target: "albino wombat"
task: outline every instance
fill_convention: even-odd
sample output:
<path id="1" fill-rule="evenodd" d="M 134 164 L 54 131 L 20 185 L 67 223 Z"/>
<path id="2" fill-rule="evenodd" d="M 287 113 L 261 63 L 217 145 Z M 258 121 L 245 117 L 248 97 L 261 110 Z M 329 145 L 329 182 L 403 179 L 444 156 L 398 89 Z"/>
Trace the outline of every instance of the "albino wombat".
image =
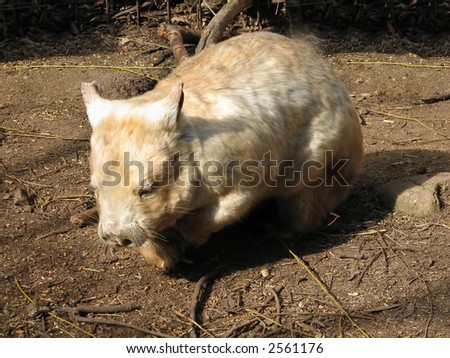
<path id="1" fill-rule="evenodd" d="M 91 184 L 95 190 L 99 217 L 98 234 L 106 243 L 117 246 L 137 247 L 149 263 L 164 270 L 171 269 L 181 257 L 180 247 L 186 244 L 203 244 L 211 234 L 240 219 L 253 207 L 264 199 L 274 197 L 278 199 L 280 217 L 288 229 L 298 233 L 315 229 L 324 217 L 344 199 L 361 164 L 363 154 L 361 129 L 357 115 L 344 87 L 323 60 L 305 42 L 270 33 L 252 33 L 238 36 L 212 46 L 181 64 L 153 90 L 140 96 L 124 100 L 109 100 L 101 98 L 96 82 L 82 84 L 82 93 L 93 132 L 91 139 Z"/>

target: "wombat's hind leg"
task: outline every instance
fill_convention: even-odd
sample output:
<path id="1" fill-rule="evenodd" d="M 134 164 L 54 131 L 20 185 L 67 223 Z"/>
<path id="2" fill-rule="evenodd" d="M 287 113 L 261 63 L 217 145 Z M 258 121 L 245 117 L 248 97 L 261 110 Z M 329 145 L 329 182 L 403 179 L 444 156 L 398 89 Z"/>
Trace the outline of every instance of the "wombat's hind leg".
<path id="1" fill-rule="evenodd" d="M 349 188 L 339 187 L 321 187 L 317 188 L 304 188 L 293 196 L 287 198 L 279 199 L 278 204 L 280 219 L 284 229 L 296 233 L 304 233 L 314 231 L 320 227 L 324 219 L 338 204 L 344 200 L 348 193 Z"/>

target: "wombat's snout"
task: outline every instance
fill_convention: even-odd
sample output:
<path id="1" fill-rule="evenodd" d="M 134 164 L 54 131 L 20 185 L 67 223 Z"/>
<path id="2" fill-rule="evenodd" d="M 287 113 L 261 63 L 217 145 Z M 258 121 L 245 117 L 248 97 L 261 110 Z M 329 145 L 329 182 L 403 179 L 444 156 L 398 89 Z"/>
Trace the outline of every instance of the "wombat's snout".
<path id="1" fill-rule="evenodd" d="M 113 246 L 129 247 L 136 246 L 132 239 L 127 235 L 125 235 L 123 231 L 113 231 L 113 229 L 118 229 L 115 227 L 112 229 L 108 226 L 100 222 L 98 229 L 98 234 L 101 239 L 105 244 Z"/>
<path id="2" fill-rule="evenodd" d="M 98 228 L 98 234 L 101 240 L 107 245 L 115 247 L 125 247 L 138 249 L 141 254 L 148 263 L 160 269 L 165 272 L 167 272 L 174 268 L 180 259 L 185 246 L 180 234 L 174 231 L 168 231 L 161 234 L 156 234 L 148 236 L 136 229 L 132 230 L 130 228 L 122 229 L 118 234 L 112 230 L 118 230 L 118 227 L 107 223 L 100 222 Z"/>
<path id="3" fill-rule="evenodd" d="M 108 234 L 103 233 L 100 237 L 106 243 L 111 245 L 120 246 L 125 246 L 123 247 L 131 246 L 134 244 L 133 243 L 130 239 L 114 235 Z"/>

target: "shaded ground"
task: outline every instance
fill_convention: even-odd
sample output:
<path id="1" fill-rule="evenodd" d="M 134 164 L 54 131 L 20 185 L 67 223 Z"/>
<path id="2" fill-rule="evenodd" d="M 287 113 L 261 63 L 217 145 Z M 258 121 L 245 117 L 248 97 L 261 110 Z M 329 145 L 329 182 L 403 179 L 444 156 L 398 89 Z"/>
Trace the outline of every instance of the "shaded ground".
<path id="1" fill-rule="evenodd" d="M 413 44 L 384 34 L 362 35 L 354 33 L 320 34 L 317 44 L 345 84 L 368 125 L 363 127 L 366 156 L 364 168 L 348 201 L 336 211 L 340 218 L 330 217 L 330 226 L 288 245 L 315 274 L 357 323 L 355 327 L 313 277 L 275 237 L 270 228 L 273 211 L 270 203 L 256 211 L 245 221 L 217 234 L 202 248 L 189 254 L 196 264 L 180 266 L 173 275 L 166 275 L 148 267 L 140 256 L 132 251 L 119 251 L 112 261 L 96 238 L 96 227 L 76 228 L 69 223 L 69 216 L 93 205 L 93 199 L 86 197 L 89 180 L 88 163 L 90 130 L 79 90 L 81 81 L 98 80 L 108 97 L 121 99 L 152 88 L 154 80 L 123 71 L 88 67 L 92 65 L 128 66 L 152 64 L 164 50 L 148 52 L 164 42 L 145 26 L 141 30 L 127 29 L 116 36 L 100 33 L 76 38 L 60 36 L 58 42 L 31 44 L 23 41 L 4 43 L 0 49 L 4 67 L 0 73 L 1 168 L 0 335 L 6 337 L 85 337 L 86 333 L 41 312 L 59 307 L 137 303 L 141 309 L 106 317 L 174 336 L 190 336 L 189 308 L 196 283 L 203 275 L 221 266 L 218 276 L 209 281 L 197 311 L 203 331 L 198 330 L 199 336 L 297 336 L 360 337 L 365 333 L 374 337 L 450 337 L 450 259 L 450 212 L 449 188 L 441 191 L 442 214 L 420 219 L 389 212 L 379 206 L 374 191 L 374 186 L 402 176 L 450 170 L 450 107 L 448 101 L 425 105 L 420 99 L 450 92 L 449 69 L 364 64 L 352 65 L 347 61 L 371 61 L 398 62 L 440 66 L 449 64 L 445 35 L 429 39 L 426 35 Z M 147 335 L 133 329 L 85 323 L 76 324 L 97 337 L 139 337 Z M 15 191 L 20 186 L 35 198 L 33 205 L 15 205 Z M 156 78 L 163 78 L 171 69 L 135 70 Z M 29 68 L 40 65 L 82 66 L 86 68 Z M 76 316 L 60 313 L 64 319 L 76 323 Z M 29 303 L 22 290 L 37 304 Z M 171 57 L 163 65 L 173 65 Z M 404 117 L 391 117 L 376 111 Z"/>

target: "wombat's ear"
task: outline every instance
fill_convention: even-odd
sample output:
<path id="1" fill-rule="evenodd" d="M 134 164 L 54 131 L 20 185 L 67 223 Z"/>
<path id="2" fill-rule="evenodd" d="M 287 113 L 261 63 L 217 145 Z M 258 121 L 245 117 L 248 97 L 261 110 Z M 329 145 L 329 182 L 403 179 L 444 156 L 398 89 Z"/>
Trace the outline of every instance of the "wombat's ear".
<path id="1" fill-rule="evenodd" d="M 103 99 L 100 94 L 101 94 L 101 90 L 97 82 L 95 81 L 89 83 L 82 83 L 81 87 L 81 91 L 84 102 L 87 110 L 87 114 L 92 128 L 94 128 L 106 117 L 110 114 L 111 110 L 108 100 Z"/>
<path id="2" fill-rule="evenodd" d="M 179 80 L 178 83 L 174 86 L 169 94 L 166 98 L 166 105 L 168 125 L 171 128 L 176 128 L 179 114 L 183 105 L 184 98 L 183 87 L 183 83 Z"/>

